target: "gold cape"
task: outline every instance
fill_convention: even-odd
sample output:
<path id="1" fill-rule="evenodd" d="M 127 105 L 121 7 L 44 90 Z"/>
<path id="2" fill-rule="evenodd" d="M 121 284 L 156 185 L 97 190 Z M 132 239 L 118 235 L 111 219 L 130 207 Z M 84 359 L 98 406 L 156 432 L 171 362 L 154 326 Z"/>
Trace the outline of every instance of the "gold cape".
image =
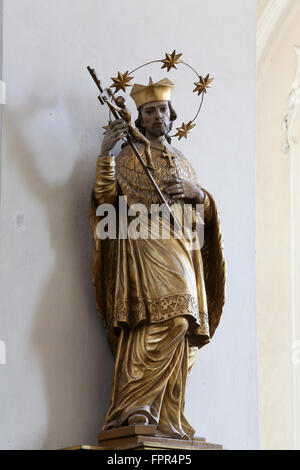
<path id="1" fill-rule="evenodd" d="M 213 336 L 220 320 L 225 299 L 225 265 L 223 256 L 221 230 L 215 202 L 211 195 L 206 190 L 205 192 L 209 200 L 209 223 L 205 223 L 204 232 L 204 244 L 201 250 L 203 264 L 204 280 L 209 328 L 209 334 L 203 334 L 203 329 L 192 328 L 188 337 L 190 346 L 196 346 L 200 348 L 207 344 Z M 99 204 L 96 200 L 94 191 L 91 196 L 90 211 L 90 220 L 93 236 L 93 253 L 92 276 L 97 308 L 105 326 L 109 343 L 114 354 L 115 354 L 120 331 L 120 321 L 117 327 L 114 316 L 116 310 L 115 299 L 116 276 L 118 264 L 119 248 L 118 240 L 107 239 L 101 241 L 97 236 L 96 229 L 100 218 L 96 216 L 96 211 Z M 119 193 L 127 196 L 129 205 L 140 201 L 146 205 L 152 203 L 158 203 L 159 201 L 142 170 L 140 164 L 130 148 L 126 147 L 116 160 L 116 177 L 119 189 Z M 178 163 L 172 173 L 193 181 L 200 186 L 194 171 L 189 163 L 179 151 L 174 149 Z M 160 163 L 160 173 L 154 176 L 159 184 L 159 178 L 167 175 L 169 165 Z M 139 151 L 144 147 L 139 146 Z M 164 175 L 164 168 L 167 169 Z M 156 156 L 154 151 L 154 161 Z"/>

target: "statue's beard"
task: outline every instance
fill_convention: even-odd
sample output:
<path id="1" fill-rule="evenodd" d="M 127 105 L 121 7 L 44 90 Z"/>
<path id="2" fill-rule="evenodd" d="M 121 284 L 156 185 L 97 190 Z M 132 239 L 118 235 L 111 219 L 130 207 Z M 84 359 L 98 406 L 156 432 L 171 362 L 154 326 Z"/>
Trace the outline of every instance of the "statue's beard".
<path id="1" fill-rule="evenodd" d="M 151 136 L 155 137 L 159 137 L 167 135 L 170 132 L 171 128 L 171 122 L 169 122 L 161 121 L 161 125 L 156 125 L 159 123 L 154 123 L 149 132 Z"/>

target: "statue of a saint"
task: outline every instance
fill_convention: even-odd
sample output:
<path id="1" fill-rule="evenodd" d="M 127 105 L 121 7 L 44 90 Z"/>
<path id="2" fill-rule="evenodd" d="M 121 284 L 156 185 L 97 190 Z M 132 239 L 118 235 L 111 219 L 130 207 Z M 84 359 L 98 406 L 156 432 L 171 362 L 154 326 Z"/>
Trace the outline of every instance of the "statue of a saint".
<path id="1" fill-rule="evenodd" d="M 166 436 L 187 439 L 193 438 L 194 430 L 184 417 L 185 392 L 187 377 L 195 362 L 198 349 L 209 342 L 219 322 L 224 302 L 224 289 L 225 277 L 220 230 L 215 202 L 210 194 L 199 184 L 195 172 L 182 153 L 171 145 L 169 133 L 177 116 L 171 104 L 171 97 L 174 86 L 167 78 L 154 84 L 151 79 L 148 86 L 134 85 L 131 94 L 139 111 L 135 125 L 150 143 L 155 180 L 172 209 L 187 204 L 194 215 L 196 204 L 204 204 L 204 244 L 191 247 L 190 239 L 171 237 L 167 239 L 143 237 L 139 238 L 121 238 L 101 240 L 97 237 L 96 229 L 98 221 L 96 210 L 100 204 L 113 204 L 118 212 L 119 196 L 126 196 L 128 205 L 142 203 L 147 207 L 160 202 L 156 193 L 131 147 L 126 145 L 117 157 L 110 154 L 117 142 L 124 137 L 129 125 L 123 120 L 114 120 L 103 139 L 100 155 L 98 159 L 90 215 L 95 244 L 93 264 L 93 276 L 97 305 L 107 331 L 108 340 L 115 355 L 115 366 L 110 405 L 103 428 L 105 430 L 131 424 L 155 424 L 160 434 Z M 145 157 L 145 144 L 138 142 L 136 147 Z"/>

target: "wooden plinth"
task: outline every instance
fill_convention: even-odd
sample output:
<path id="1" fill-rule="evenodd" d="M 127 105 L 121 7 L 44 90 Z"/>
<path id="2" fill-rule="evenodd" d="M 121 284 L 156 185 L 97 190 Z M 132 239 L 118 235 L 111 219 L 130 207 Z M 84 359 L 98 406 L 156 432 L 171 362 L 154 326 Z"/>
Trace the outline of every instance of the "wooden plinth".
<path id="1" fill-rule="evenodd" d="M 98 434 L 99 449 L 106 450 L 179 450 L 222 450 L 222 446 L 214 444 L 207 443 L 204 438 L 195 438 L 191 440 L 175 439 L 159 435 L 156 426 L 152 425 L 132 425 L 124 427 L 112 429 Z"/>
<path id="2" fill-rule="evenodd" d="M 99 446 L 94 446 L 84 445 L 71 447 L 64 450 L 221 450 L 224 448 L 220 445 L 208 443 L 204 438 L 195 438 L 190 440 L 176 439 L 165 437 L 159 434 L 155 425 L 131 425 L 126 427 L 117 428 L 102 432 L 98 434 L 98 438 Z"/>

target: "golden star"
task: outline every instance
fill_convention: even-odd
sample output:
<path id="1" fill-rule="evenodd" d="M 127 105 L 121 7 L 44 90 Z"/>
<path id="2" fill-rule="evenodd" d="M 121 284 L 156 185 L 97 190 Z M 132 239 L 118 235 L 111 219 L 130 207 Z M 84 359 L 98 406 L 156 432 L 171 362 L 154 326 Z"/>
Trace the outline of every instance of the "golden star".
<path id="1" fill-rule="evenodd" d="M 191 129 L 195 127 L 195 124 L 192 124 L 192 123 L 190 120 L 187 124 L 183 123 L 182 122 L 182 126 L 180 128 L 176 128 L 177 132 L 178 131 L 176 135 L 174 136 L 179 138 L 179 140 L 183 137 L 187 138 L 187 134 L 191 131 Z"/>
<path id="2" fill-rule="evenodd" d="M 194 92 L 198 91 L 198 96 L 199 96 L 203 93 L 207 93 L 207 88 L 210 88 L 210 85 L 213 80 L 214 80 L 213 78 L 209 78 L 209 74 L 204 78 L 201 76 L 200 75 L 199 82 L 195 82 L 193 83 L 197 86 L 196 87 L 193 91 Z"/>
<path id="3" fill-rule="evenodd" d="M 123 74 L 122 75 L 119 71 L 118 73 L 118 77 L 114 78 L 110 78 L 112 79 L 114 83 L 110 86 L 112 87 L 110 88 L 115 87 L 115 90 L 116 94 L 119 90 L 126 92 L 126 87 L 128 87 L 132 86 L 129 82 L 134 78 L 129 76 L 128 75 L 129 71 L 127 71 Z"/>
<path id="4" fill-rule="evenodd" d="M 171 53 L 173 54 L 167 54 L 166 52 L 166 58 L 161 61 L 164 65 L 160 68 L 167 68 L 168 73 L 172 68 L 173 68 L 177 69 L 176 64 L 180 63 L 179 59 L 182 55 L 182 53 L 178 54 L 177 55 L 175 50 Z"/>
<path id="5" fill-rule="evenodd" d="M 112 123 L 111 119 L 110 121 L 109 119 L 108 124 L 107 126 L 103 126 L 103 129 L 105 129 L 105 132 L 102 134 L 105 135 L 107 133 L 110 128 L 110 126 Z"/>

